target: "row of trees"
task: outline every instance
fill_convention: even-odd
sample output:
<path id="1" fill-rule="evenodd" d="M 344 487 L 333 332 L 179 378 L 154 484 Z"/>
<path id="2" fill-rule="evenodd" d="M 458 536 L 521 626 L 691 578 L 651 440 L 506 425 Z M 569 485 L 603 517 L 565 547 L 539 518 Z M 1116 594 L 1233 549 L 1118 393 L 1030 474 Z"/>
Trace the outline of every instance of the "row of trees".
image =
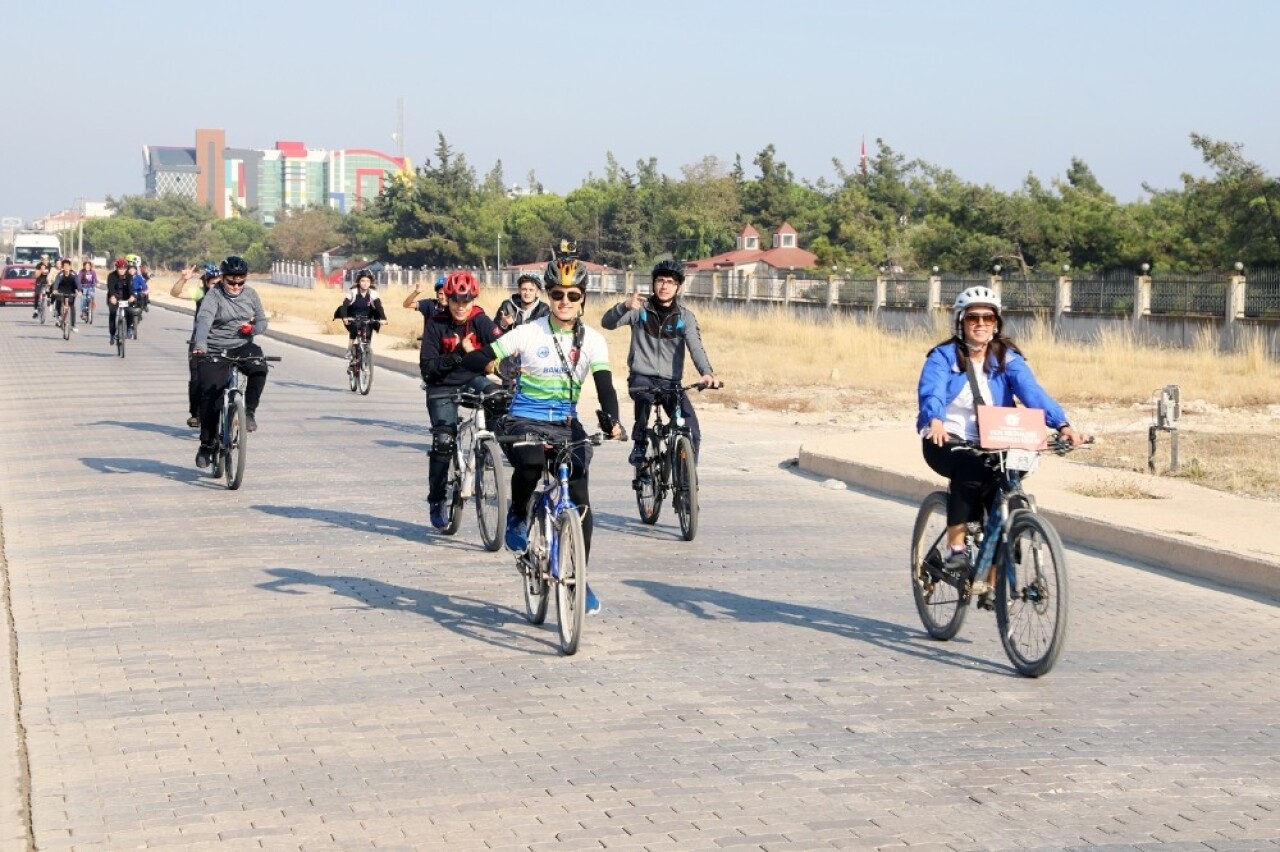
<path id="1" fill-rule="evenodd" d="M 881 140 L 863 168 L 851 170 L 835 159 L 835 180 L 798 181 L 771 144 L 756 154 L 751 177 L 738 157 L 731 165 L 711 156 L 682 168 L 679 179 L 662 173 L 653 158 L 626 169 L 609 153 L 603 175 L 589 175 L 582 185 L 563 196 L 543 191 L 530 173 L 531 194 L 509 198 L 500 162 L 482 178 L 441 134 L 433 157 L 415 172 L 390 181 L 376 201 L 342 218 L 327 208 L 293 212 L 269 231 L 244 218 L 214 221 L 208 212 L 174 198 L 123 200 L 117 219 L 86 224 L 86 239 L 97 252 L 123 244 L 163 261 L 222 255 L 222 249 L 239 251 L 260 267 L 274 257 L 301 259 L 343 243 L 354 254 L 409 266 L 492 266 L 500 243 L 505 262 L 543 261 L 560 238 L 575 239 L 586 257 L 615 267 L 642 266 L 663 255 L 692 260 L 733 248 L 736 233 L 749 221 L 765 234 L 787 220 L 799 231 L 801 245 L 818 254 L 818 266 L 840 265 L 867 271 L 885 263 L 907 269 L 984 270 L 999 262 L 1008 270 L 1134 268 L 1144 261 L 1162 269 L 1215 269 L 1239 260 L 1249 266 L 1280 265 L 1280 182 L 1243 156 L 1241 146 L 1191 134 L 1191 144 L 1212 172 L 1210 177 L 1183 175 L 1180 188 L 1162 190 L 1145 186 L 1150 198 L 1122 204 L 1103 188 L 1086 163 L 1073 159 L 1063 178 L 1046 183 L 1030 174 L 1017 191 L 1005 192 L 965 181 L 948 169 L 900 155 Z"/>

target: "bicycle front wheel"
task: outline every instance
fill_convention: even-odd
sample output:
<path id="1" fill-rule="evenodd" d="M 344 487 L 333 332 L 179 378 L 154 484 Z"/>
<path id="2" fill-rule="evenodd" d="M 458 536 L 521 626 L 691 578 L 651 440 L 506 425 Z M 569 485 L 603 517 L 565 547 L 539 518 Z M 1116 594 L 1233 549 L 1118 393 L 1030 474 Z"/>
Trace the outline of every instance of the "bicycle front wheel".
<path id="1" fill-rule="evenodd" d="M 640 520 L 647 525 L 654 525 L 657 521 L 661 510 L 662 494 L 659 473 L 661 458 L 654 450 L 651 442 L 642 465 L 637 467 L 633 486 L 635 491 Z"/>
<path id="2" fill-rule="evenodd" d="M 967 601 L 957 587 L 947 582 L 943 563 L 946 544 L 947 494 L 939 490 L 928 495 L 922 503 L 914 525 L 910 556 L 912 590 L 918 612 L 929 637 L 940 640 L 949 640 L 959 632 L 965 618 Z"/>
<path id="3" fill-rule="evenodd" d="M 87 301 L 85 314 L 86 316 L 86 322 L 91 325 L 93 324 L 96 311 L 96 298 L 89 298 Z"/>
<path id="4" fill-rule="evenodd" d="M 38 300 L 38 315 L 39 321 L 42 325 L 46 323 L 49 309 L 47 300 L 43 298 Z"/>
<path id="5" fill-rule="evenodd" d="M 64 305 L 61 312 L 62 334 L 64 340 L 69 340 L 71 333 L 73 314 L 73 308 L 69 308 Z"/>
<path id="6" fill-rule="evenodd" d="M 116 343 L 117 353 L 120 358 L 125 358 L 127 330 L 127 321 L 122 315 L 118 315 L 116 327 Z"/>
<path id="7" fill-rule="evenodd" d="M 459 467 L 456 449 L 450 461 L 450 466 L 446 497 L 448 516 L 448 524 L 440 531 L 445 535 L 455 535 L 461 526 L 463 501 L 462 492 L 462 472 Z"/>
<path id="8" fill-rule="evenodd" d="M 360 367 L 358 354 L 354 352 L 348 359 L 348 363 L 347 374 L 349 386 L 349 390 L 353 392 L 357 391 L 358 385 L 358 379 Z"/>
<path id="9" fill-rule="evenodd" d="M 235 392 L 231 409 L 228 413 L 226 432 L 223 437 L 225 457 L 225 479 L 228 490 L 237 490 L 242 483 L 247 455 L 246 403 L 243 394 Z"/>
<path id="10" fill-rule="evenodd" d="M 521 575 L 526 618 L 531 624 L 542 624 L 546 618 L 549 602 L 546 563 L 548 556 L 547 542 L 544 532 L 545 519 L 535 514 L 530 520 L 526 552 L 517 556 L 519 570 Z"/>
<path id="11" fill-rule="evenodd" d="M 1041 516 L 1020 510 L 1013 517 L 1007 542 L 998 558 L 1003 569 L 996 588 L 996 616 L 1002 644 L 1015 669 L 1024 676 L 1037 677 L 1046 673 L 1053 667 L 1065 644 L 1069 596 L 1065 555 L 1059 535 L 1053 526 Z"/>
<path id="12" fill-rule="evenodd" d="M 698 477 L 694 452 L 691 440 L 687 437 L 679 436 L 675 443 L 672 466 L 672 479 L 673 503 L 678 516 L 684 541 L 692 541 L 696 535 L 698 527 Z"/>
<path id="13" fill-rule="evenodd" d="M 361 395 L 368 395 L 372 386 L 373 380 L 373 355 L 371 349 L 367 346 L 362 348 L 362 355 L 359 367 L 358 378 L 358 390 Z"/>
<path id="14" fill-rule="evenodd" d="M 556 528 L 557 545 L 556 550 L 557 578 L 555 585 L 557 596 L 558 625 L 561 649 L 565 655 L 572 655 L 578 650 L 585 613 L 587 575 L 585 548 L 581 520 L 576 509 L 566 509 L 560 516 Z"/>
<path id="15" fill-rule="evenodd" d="M 478 442 L 475 456 L 476 474 L 474 497 L 481 537 L 486 550 L 491 552 L 499 550 L 502 544 L 508 485 L 504 475 L 503 464 L 495 441 L 485 437 Z"/>

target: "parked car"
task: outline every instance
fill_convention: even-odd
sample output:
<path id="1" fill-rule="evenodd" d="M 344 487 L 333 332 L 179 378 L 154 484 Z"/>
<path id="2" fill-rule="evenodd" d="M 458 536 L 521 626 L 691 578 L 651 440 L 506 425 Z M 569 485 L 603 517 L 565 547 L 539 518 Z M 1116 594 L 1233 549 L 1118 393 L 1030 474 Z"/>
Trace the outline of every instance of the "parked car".
<path id="1" fill-rule="evenodd" d="M 36 272 L 36 266 L 29 264 L 10 264 L 5 266 L 0 274 L 0 306 L 12 304 L 25 305 L 32 305 L 34 301 L 34 295 Z"/>

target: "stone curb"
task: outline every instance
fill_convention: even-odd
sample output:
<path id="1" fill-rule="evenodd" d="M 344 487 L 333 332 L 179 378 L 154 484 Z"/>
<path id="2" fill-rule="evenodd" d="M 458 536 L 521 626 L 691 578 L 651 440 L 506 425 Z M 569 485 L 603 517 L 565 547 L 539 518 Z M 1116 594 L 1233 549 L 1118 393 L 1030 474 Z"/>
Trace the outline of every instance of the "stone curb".
<path id="1" fill-rule="evenodd" d="M 1280 568 L 1269 562 L 1188 542 L 1171 537 L 1106 523 L 1085 516 L 1040 507 L 1042 512 L 1054 524 L 1064 541 L 1170 571 L 1187 577 L 1215 582 L 1226 586 L 1280 600 Z M 797 465 L 807 472 L 844 481 L 859 488 L 917 504 L 929 493 L 940 489 L 938 482 L 826 454 L 812 452 L 801 446 Z"/>

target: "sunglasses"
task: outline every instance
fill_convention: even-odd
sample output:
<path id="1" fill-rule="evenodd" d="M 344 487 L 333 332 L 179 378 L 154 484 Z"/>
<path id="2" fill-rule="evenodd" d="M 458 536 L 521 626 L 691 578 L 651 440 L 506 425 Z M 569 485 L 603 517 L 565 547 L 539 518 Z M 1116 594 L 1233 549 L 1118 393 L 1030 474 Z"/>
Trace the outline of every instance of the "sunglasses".
<path id="1" fill-rule="evenodd" d="M 975 323 L 994 323 L 996 320 L 996 315 L 993 313 L 970 313 L 964 315 L 964 321 Z"/>
<path id="2" fill-rule="evenodd" d="M 223 276 L 223 284 L 231 286 L 243 286 L 246 282 L 246 276 Z"/>
<path id="3" fill-rule="evenodd" d="M 549 299 L 553 302 L 559 302 L 567 299 L 569 302 L 574 303 L 581 301 L 583 297 L 583 293 L 578 290 L 552 290 L 548 292 Z"/>

